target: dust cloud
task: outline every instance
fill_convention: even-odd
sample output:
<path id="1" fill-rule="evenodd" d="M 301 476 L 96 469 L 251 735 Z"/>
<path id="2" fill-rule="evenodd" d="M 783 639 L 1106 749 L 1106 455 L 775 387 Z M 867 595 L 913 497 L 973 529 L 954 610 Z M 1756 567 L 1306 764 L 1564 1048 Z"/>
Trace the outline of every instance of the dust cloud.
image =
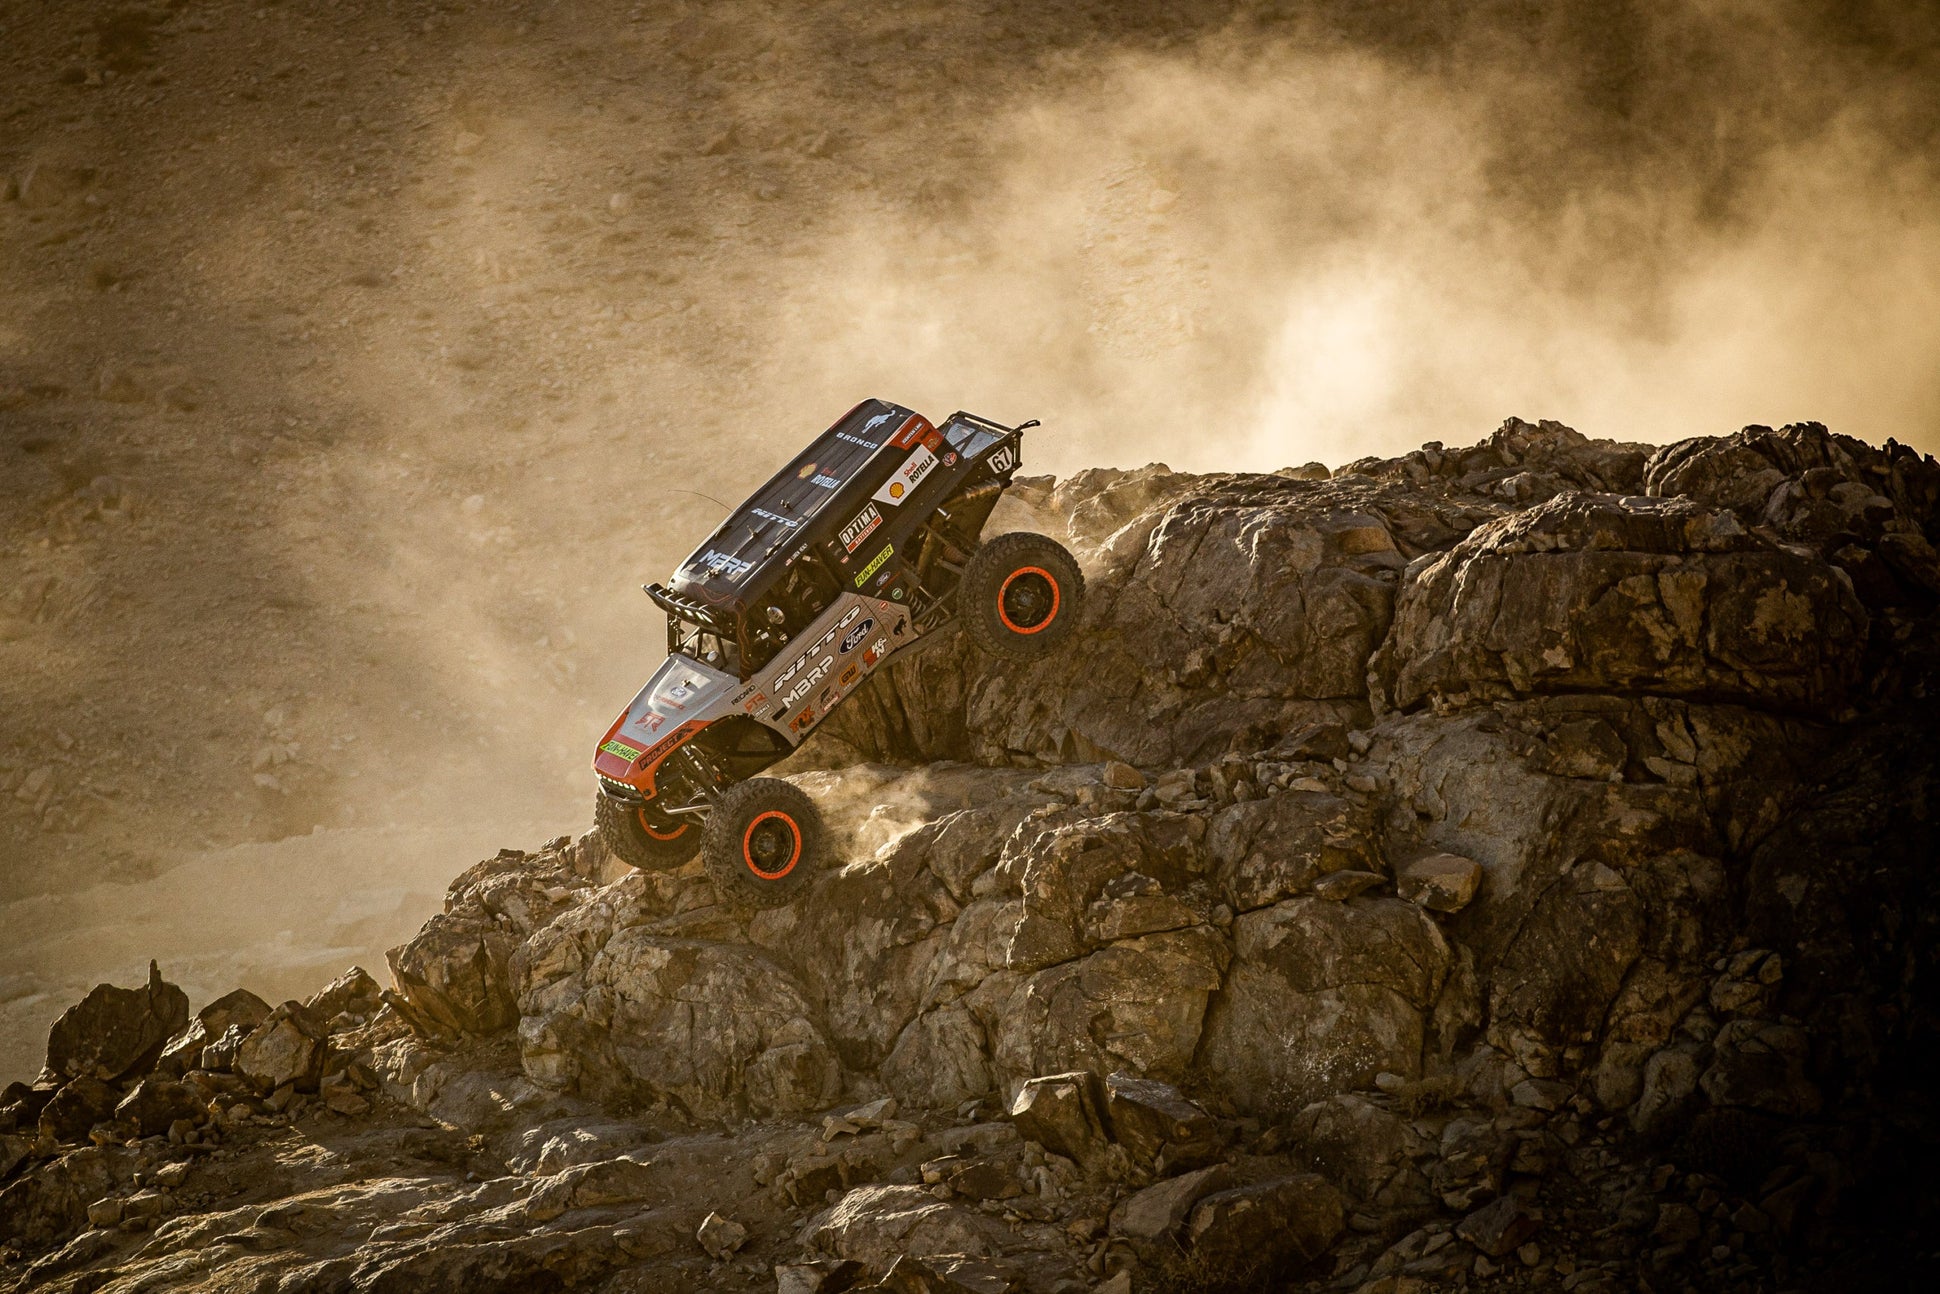
<path id="1" fill-rule="evenodd" d="M 823 256 L 813 295 L 775 330 L 788 369 L 847 378 L 858 367 L 928 407 L 962 402 L 1046 419 L 1038 450 L 1056 470 L 1157 459 L 1193 470 L 1257 470 L 1403 452 L 1431 439 L 1470 444 L 1508 413 L 1561 419 L 1592 435 L 1655 442 L 1812 418 L 1866 438 L 1940 447 L 1940 194 L 1932 153 L 1908 151 L 1897 137 L 1924 81 L 1855 69 L 1815 85 L 1813 51 L 1789 29 L 1732 44 L 1750 10 L 1712 5 L 1711 39 L 1729 45 L 1715 85 L 1639 86 L 1637 96 L 1713 128 L 1697 156 L 1653 140 L 1599 154 L 1569 97 L 1569 69 L 1535 67 L 1479 39 L 1472 55 L 1428 68 L 1285 37 L 1217 33 L 1181 52 L 1114 55 L 1061 76 L 993 120 L 995 175 L 955 222 L 857 221 Z M 1804 95 L 1821 111 L 1791 124 L 1765 118 L 1767 94 Z M 1774 79 L 1783 89 L 1752 97 L 1747 86 Z M 786 324 L 823 320 L 827 335 Z"/>
<path id="2" fill-rule="evenodd" d="M 97 979 L 137 980 L 151 955 L 207 995 L 239 982 L 275 996 L 356 960 L 375 970 L 472 858 L 587 827 L 586 753 L 656 660 L 665 639 L 638 586 L 667 572 L 777 462 L 862 396 L 1047 424 L 1027 440 L 1027 472 L 1100 465 L 1260 470 L 1481 439 L 1506 415 L 1559 418 L 1590 434 L 1651 441 L 1812 417 L 1859 436 L 1940 449 L 1939 18 L 1896 5 L 1574 4 L 925 4 L 346 3 L 328 7 L 193 0 L 148 10 L 102 1 L 3 12 L 0 22 L 0 948 L 0 1078 L 31 1073 L 47 1018 Z M 880 772 L 851 786 L 866 843 L 893 836 L 912 785 L 865 806 Z"/>

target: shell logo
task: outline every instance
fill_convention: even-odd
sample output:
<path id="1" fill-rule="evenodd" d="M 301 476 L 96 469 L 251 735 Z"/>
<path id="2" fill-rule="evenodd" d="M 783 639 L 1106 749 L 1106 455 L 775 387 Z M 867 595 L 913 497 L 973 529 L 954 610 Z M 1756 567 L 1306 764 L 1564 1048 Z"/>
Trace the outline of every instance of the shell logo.
<path id="1" fill-rule="evenodd" d="M 813 462 L 809 462 L 802 467 L 798 472 L 798 479 L 807 479 L 814 475 L 817 469 L 817 464 Z"/>
<path id="2" fill-rule="evenodd" d="M 906 491 L 903 483 L 899 481 L 891 484 L 889 488 L 889 494 L 894 499 L 900 499 Z"/>

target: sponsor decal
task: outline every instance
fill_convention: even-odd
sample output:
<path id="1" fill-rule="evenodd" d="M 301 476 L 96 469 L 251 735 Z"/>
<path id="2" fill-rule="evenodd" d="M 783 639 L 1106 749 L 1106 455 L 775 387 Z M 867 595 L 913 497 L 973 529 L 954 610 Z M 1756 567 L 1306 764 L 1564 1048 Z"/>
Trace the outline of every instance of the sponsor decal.
<path id="1" fill-rule="evenodd" d="M 859 589 L 863 587 L 870 578 L 888 562 L 894 552 L 893 544 L 886 544 L 884 548 L 874 557 L 856 577 L 854 583 L 855 587 Z"/>
<path id="2" fill-rule="evenodd" d="M 886 655 L 888 643 L 886 637 L 880 637 L 867 648 L 861 659 L 865 667 L 872 667 Z"/>
<path id="3" fill-rule="evenodd" d="M 938 464 L 938 459 L 928 448 L 919 446 L 872 497 L 875 501 L 898 505 L 918 488 L 921 483 Z"/>
<path id="4" fill-rule="evenodd" d="M 896 586 L 890 590 L 889 596 L 893 600 L 898 601 L 902 600 L 903 592 L 901 586 Z"/>
<path id="5" fill-rule="evenodd" d="M 953 467 L 958 461 L 958 456 L 954 450 L 944 453 L 942 460 L 945 467 Z"/>
<path id="6" fill-rule="evenodd" d="M 865 639 L 874 626 L 874 619 L 863 619 L 843 640 L 839 649 L 840 653 L 845 655 L 851 651 Z"/>
<path id="7" fill-rule="evenodd" d="M 933 452 L 940 450 L 944 443 L 943 436 L 933 428 L 929 428 L 921 437 L 923 445 Z"/>
<path id="8" fill-rule="evenodd" d="M 854 685 L 860 677 L 861 671 L 861 665 L 852 662 L 840 677 L 837 687 L 845 691 Z"/>
<path id="9" fill-rule="evenodd" d="M 643 752 L 621 741 L 615 739 L 607 742 L 599 748 L 603 751 L 612 754 L 626 760 L 630 763 L 638 759 Z"/>
<path id="10" fill-rule="evenodd" d="M 886 444 L 891 448 L 904 449 L 919 445 L 926 434 L 935 430 L 921 415 L 911 414 Z"/>
<path id="11" fill-rule="evenodd" d="M 1001 473 L 1017 466 L 1019 461 L 1016 442 L 1014 440 L 1001 446 L 987 457 L 987 464 L 994 473 Z"/>
<path id="12" fill-rule="evenodd" d="M 798 479 L 803 479 L 805 480 L 816 474 L 818 464 L 812 461 L 802 466 L 798 471 Z"/>
<path id="13" fill-rule="evenodd" d="M 798 519 L 784 516 L 759 507 L 754 507 L 750 509 L 752 515 L 787 528 L 794 528 L 800 525 Z"/>
<path id="14" fill-rule="evenodd" d="M 755 713 L 757 709 L 761 708 L 768 699 L 765 692 L 758 692 L 747 698 L 742 704 L 743 711 L 751 715 Z"/>
<path id="15" fill-rule="evenodd" d="M 866 538 L 881 525 L 881 516 L 879 510 L 874 503 L 870 503 L 849 523 L 840 531 L 841 539 L 847 552 L 853 554 Z"/>
<path id="16" fill-rule="evenodd" d="M 698 565 L 704 567 L 710 576 L 720 576 L 731 582 L 737 582 L 753 569 L 752 562 L 710 549 L 698 560 Z"/>
<path id="17" fill-rule="evenodd" d="M 875 441 L 847 432 L 839 431 L 835 433 L 838 439 L 873 450 L 879 447 Z"/>
<path id="18" fill-rule="evenodd" d="M 826 474 L 818 474 L 811 478 L 811 483 L 822 488 L 834 490 L 841 485 L 840 479 Z"/>
<path id="19" fill-rule="evenodd" d="M 789 728 L 799 734 L 815 723 L 816 713 L 814 706 L 809 706 L 789 722 Z"/>
<path id="20" fill-rule="evenodd" d="M 834 664 L 836 659 L 832 654 L 822 658 L 800 676 L 790 689 L 780 697 L 779 703 L 784 710 L 808 695 L 810 691 L 827 676 Z"/>
<path id="21" fill-rule="evenodd" d="M 890 582 L 894 577 L 896 573 L 892 570 L 885 570 L 878 578 L 875 586 L 879 589 Z"/>

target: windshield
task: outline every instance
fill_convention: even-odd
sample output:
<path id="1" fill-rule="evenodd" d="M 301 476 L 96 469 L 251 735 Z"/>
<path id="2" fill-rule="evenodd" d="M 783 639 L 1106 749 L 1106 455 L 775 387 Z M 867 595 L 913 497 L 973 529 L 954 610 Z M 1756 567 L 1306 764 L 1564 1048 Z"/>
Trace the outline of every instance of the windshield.
<path id="1" fill-rule="evenodd" d="M 670 653 L 678 653 L 728 673 L 740 675 L 740 653 L 734 641 L 710 629 L 670 616 L 668 649 Z"/>

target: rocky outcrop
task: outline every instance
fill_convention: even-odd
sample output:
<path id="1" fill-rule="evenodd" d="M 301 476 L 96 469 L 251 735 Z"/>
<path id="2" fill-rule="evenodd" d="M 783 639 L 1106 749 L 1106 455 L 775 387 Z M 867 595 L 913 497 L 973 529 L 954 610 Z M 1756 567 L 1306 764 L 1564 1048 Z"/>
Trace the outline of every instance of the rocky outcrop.
<path id="1" fill-rule="evenodd" d="M 1412 575 L 1396 610 L 1396 632 L 1371 664 L 1382 704 L 1405 709 L 1431 701 L 1444 707 L 1565 692 L 1673 696 L 1823 713 L 1838 711 L 1855 681 L 1869 621 L 1848 577 L 1830 564 L 1754 536 L 1729 512 L 1706 510 L 1689 502 L 1569 493 L 1481 528 Z"/>
<path id="2" fill-rule="evenodd" d="M 158 967 L 151 962 L 147 986 L 133 990 L 102 984 L 59 1017 L 49 1035 L 45 1075 L 62 1080 L 85 1078 L 109 1082 L 144 1072 L 155 1063 L 168 1039 L 188 1023 L 188 999 L 179 988 L 162 980 Z"/>
<path id="3" fill-rule="evenodd" d="M 96 1289 L 174 1264 L 262 1288 L 741 1288 L 753 1264 L 786 1291 L 1328 1288 L 1370 1294 L 1485 1286 L 1511 1271 L 1532 1288 L 1729 1288 L 1767 1270 L 1802 1288 L 1832 1270 L 1889 1285 L 1906 1270 L 1881 1261 L 1916 1218 L 1884 1187 L 1930 1147 L 1918 1061 L 1940 1029 L 1924 971 L 1934 951 L 1936 584 L 1928 580 L 1940 469 L 1896 445 L 1876 450 L 1809 424 L 1649 450 L 1512 420 L 1483 444 L 1287 475 L 1191 477 L 1158 468 L 1021 483 L 1010 515 L 1069 537 L 1093 588 L 1081 653 L 1028 668 L 997 665 L 948 640 L 880 676 L 803 755 L 797 777 L 828 807 L 838 859 L 795 903 L 751 917 L 721 903 L 701 869 L 631 873 L 588 840 L 502 853 L 462 874 L 420 936 L 392 953 L 390 990 L 354 970 L 303 1003 L 226 997 L 191 1019 L 161 990 L 98 990 L 60 1036 L 64 1068 L 0 1098 L 0 1204 L 28 1286 L 82 1271 Z M 220 1204 L 273 1178 L 281 1204 Z"/>

